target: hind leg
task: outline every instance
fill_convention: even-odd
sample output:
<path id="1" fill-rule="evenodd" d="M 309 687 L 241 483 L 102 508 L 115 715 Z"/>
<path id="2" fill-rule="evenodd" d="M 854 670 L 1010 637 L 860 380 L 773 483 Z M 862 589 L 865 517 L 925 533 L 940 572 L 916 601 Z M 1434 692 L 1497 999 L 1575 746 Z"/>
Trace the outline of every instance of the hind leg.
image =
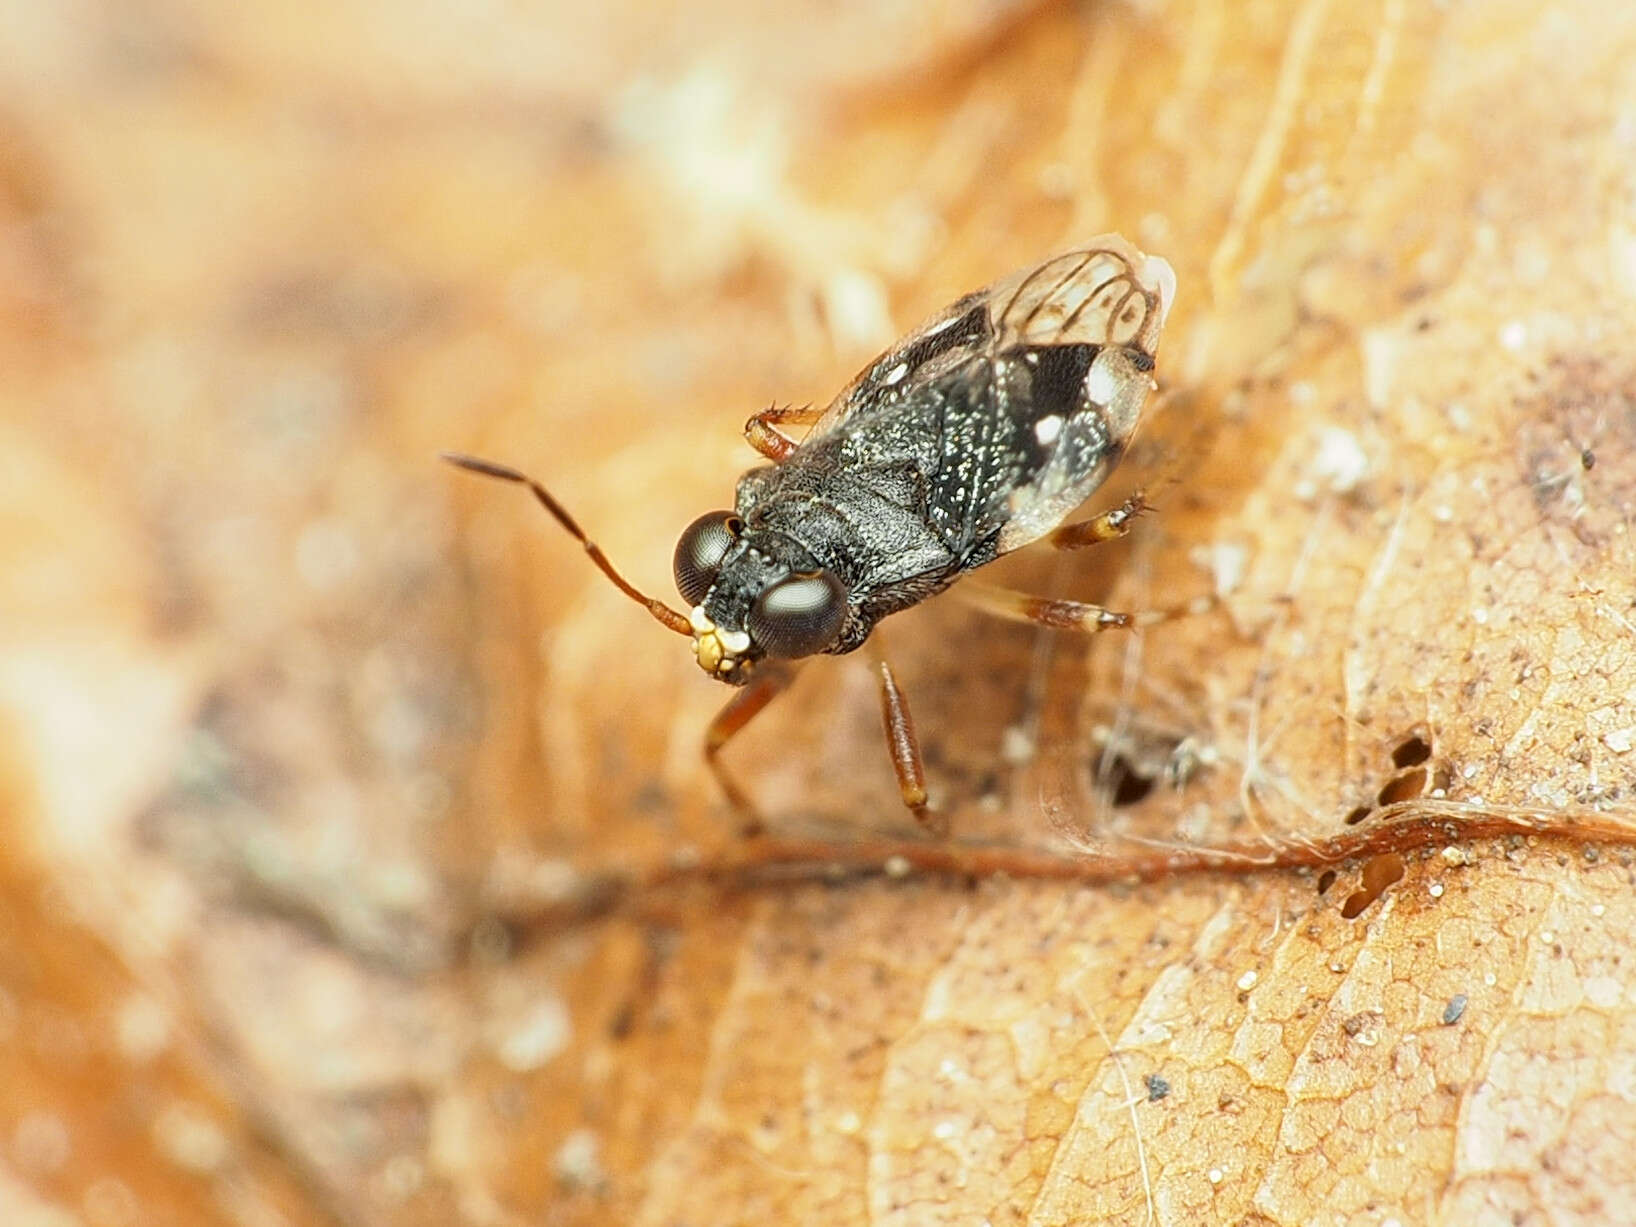
<path id="1" fill-rule="evenodd" d="M 1066 550 L 1082 548 L 1123 537 L 1129 533 L 1137 517 L 1150 508 L 1143 491 L 1139 490 L 1117 507 L 1084 521 L 1060 527 L 1046 536 L 1046 541 L 1056 548 Z"/>
<path id="2" fill-rule="evenodd" d="M 1202 596 L 1182 605 L 1132 614 L 1113 610 L 1088 602 L 1042 598 L 1013 590 L 993 587 L 968 581 L 957 589 L 966 601 L 985 612 L 1007 620 L 1024 622 L 1055 630 L 1096 633 L 1112 629 L 1149 626 L 1205 612 L 1216 604 L 1215 596 Z"/>

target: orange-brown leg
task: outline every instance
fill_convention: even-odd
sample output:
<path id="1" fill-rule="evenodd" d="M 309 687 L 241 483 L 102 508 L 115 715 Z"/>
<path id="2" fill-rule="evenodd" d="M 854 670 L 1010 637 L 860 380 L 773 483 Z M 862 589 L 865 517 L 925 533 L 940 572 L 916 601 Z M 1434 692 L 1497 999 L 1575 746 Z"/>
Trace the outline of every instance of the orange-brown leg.
<path id="1" fill-rule="evenodd" d="M 968 602 L 994 615 L 1009 620 L 1027 622 L 1052 629 L 1091 633 L 1134 626 L 1147 626 L 1206 611 L 1216 603 L 1213 597 L 1200 597 L 1181 606 L 1129 615 L 1086 602 L 1042 598 L 1014 591 L 968 582 L 959 589 Z M 1137 491 L 1120 505 L 1093 518 L 1056 529 L 1044 539 L 1059 549 L 1077 549 L 1116 539 L 1128 534 L 1137 517 L 1150 508 L 1143 491 Z"/>
<path id="2" fill-rule="evenodd" d="M 1131 615 L 1086 602 L 1042 598 L 1007 589 L 969 582 L 958 589 L 969 603 L 995 616 L 1014 621 L 1027 622 L 1053 629 L 1092 633 L 1131 626 L 1136 621 Z"/>
<path id="3" fill-rule="evenodd" d="M 1058 549 L 1077 549 L 1116 539 L 1128 534 L 1137 517 L 1149 507 L 1144 492 L 1138 491 L 1120 505 L 1091 519 L 1060 527 L 1048 535 L 1046 540 Z"/>
<path id="4" fill-rule="evenodd" d="M 1215 604 L 1215 597 L 1204 596 L 1179 606 L 1133 614 L 1115 611 L 1087 602 L 1041 598 L 1016 591 L 968 582 L 958 589 L 968 602 L 995 616 L 1014 621 L 1026 622 L 1056 630 L 1095 633 L 1117 628 L 1144 627 L 1205 612 Z"/>
<path id="5" fill-rule="evenodd" d="M 935 838 L 945 838 L 949 833 L 948 815 L 936 813 L 929 808 L 923 763 L 910 710 L 889 663 L 877 656 L 883 723 L 901 798 L 922 828 Z"/>
<path id="6" fill-rule="evenodd" d="M 741 819 L 741 833 L 747 838 L 762 834 L 764 829 L 760 816 L 753 803 L 734 780 L 719 756 L 724 746 L 789 685 L 793 677 L 793 670 L 766 665 L 722 707 L 706 729 L 704 756 L 720 787 Z"/>
<path id="7" fill-rule="evenodd" d="M 810 425 L 822 416 L 823 410 L 809 406 L 773 406 L 752 416 L 745 425 L 744 434 L 747 442 L 757 451 L 775 463 L 782 463 L 799 445 L 776 428 L 780 425 Z"/>

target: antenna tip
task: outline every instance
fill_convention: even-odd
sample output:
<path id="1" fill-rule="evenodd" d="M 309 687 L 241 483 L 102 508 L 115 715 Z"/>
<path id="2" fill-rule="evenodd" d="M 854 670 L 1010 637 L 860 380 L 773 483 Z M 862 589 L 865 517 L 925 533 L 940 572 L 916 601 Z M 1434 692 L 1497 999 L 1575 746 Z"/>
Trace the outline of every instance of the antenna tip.
<path id="1" fill-rule="evenodd" d="M 463 453 L 448 451 L 441 451 L 437 454 L 441 460 L 454 466 L 479 474 L 513 482 L 527 482 L 526 476 L 519 471 L 500 464 Z"/>

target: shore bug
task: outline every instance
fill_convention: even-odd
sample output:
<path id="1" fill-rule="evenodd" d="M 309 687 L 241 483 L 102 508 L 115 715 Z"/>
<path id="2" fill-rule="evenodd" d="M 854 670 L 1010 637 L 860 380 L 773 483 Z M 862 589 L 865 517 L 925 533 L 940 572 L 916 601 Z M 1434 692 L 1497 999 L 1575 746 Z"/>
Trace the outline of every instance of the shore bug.
<path id="1" fill-rule="evenodd" d="M 1110 475 L 1131 440 L 1153 379 L 1158 338 L 1175 291 L 1175 275 L 1165 260 L 1145 255 L 1117 235 L 1104 235 L 957 300 L 869 364 L 825 410 L 769 408 L 748 420 L 744 437 L 768 461 L 739 478 L 733 509 L 706 513 L 683 530 L 673 558 L 674 580 L 690 612 L 683 613 L 631 585 L 543 485 L 516 469 L 466 455 L 445 452 L 444 459 L 467 470 L 525 486 L 618 588 L 671 630 L 691 637 L 698 664 L 709 675 L 738 689 L 707 729 L 704 756 L 726 795 L 755 831 L 754 808 L 720 760 L 721 749 L 789 684 L 796 662 L 817 654 L 847 654 L 863 645 L 880 619 L 919 603 L 1000 556 L 1044 537 L 1059 548 L 1076 548 L 1122 536 L 1145 504 L 1139 494 L 1100 516 L 1063 527 L 1063 521 Z M 883 720 L 903 803 L 931 833 L 945 835 L 948 823 L 928 806 L 923 766 L 908 705 L 888 663 L 877 659 Z M 1096 606 L 990 590 L 979 601 L 993 612 L 1059 629 L 1095 631 L 1131 624 L 1132 617 Z M 792 424 L 812 427 L 799 442 L 780 432 Z"/>

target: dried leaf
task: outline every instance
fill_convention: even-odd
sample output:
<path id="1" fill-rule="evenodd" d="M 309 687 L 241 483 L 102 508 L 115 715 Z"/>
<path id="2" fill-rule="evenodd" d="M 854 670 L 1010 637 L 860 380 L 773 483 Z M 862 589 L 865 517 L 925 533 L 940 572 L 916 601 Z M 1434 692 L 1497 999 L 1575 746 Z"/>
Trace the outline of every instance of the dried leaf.
<path id="1" fill-rule="evenodd" d="M 1630 132 L 1636 21 L 1589 3 L 1379 4 L 1258 7 L 955 5 L 901 11 L 695 4 L 682 24 L 625 6 L 492 20 L 381 10 L 66 10 L 27 22 L 8 49 L 0 217 L 0 347 L 8 372 L 0 507 L 0 784 L 9 818 L 0 885 L 0 1217 L 19 1222 L 559 1223 L 1614 1222 L 1634 1189 L 1630 850 L 1636 770 L 1636 194 Z M 783 842 L 744 849 L 697 754 L 720 693 L 523 498 L 435 467 L 438 448 L 478 451 L 539 473 L 641 587 L 665 592 L 672 538 L 750 463 L 737 427 L 768 399 L 823 402 L 902 323 L 1082 235 L 1115 229 L 1176 265 L 1182 290 L 1161 350 L 1164 392 L 1107 500 L 1142 484 L 1159 508 L 1127 542 L 1065 557 L 1027 553 L 995 571 L 1031 591 L 1190 614 L 1091 642 L 992 623 L 950 595 L 883 628 L 958 842 L 916 843 L 882 751 L 871 676 L 856 660 L 820 661 L 728 754 Z"/>

